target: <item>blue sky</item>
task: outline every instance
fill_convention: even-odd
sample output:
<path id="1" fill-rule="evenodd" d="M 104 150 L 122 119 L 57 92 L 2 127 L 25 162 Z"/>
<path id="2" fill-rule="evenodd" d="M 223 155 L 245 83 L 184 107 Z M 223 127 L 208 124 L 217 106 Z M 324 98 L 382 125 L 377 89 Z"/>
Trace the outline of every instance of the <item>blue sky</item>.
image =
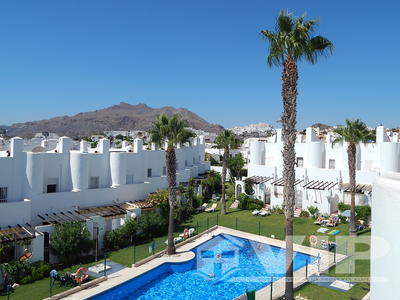
<path id="1" fill-rule="evenodd" d="M 300 64 L 298 128 L 303 128 L 315 122 L 321 122 L 335 125 L 343 122 L 345 118 L 361 118 L 371 126 L 381 123 L 390 126 L 399 126 L 400 98 L 398 90 L 400 83 L 400 40 L 398 14 L 400 8 L 396 1 L 316 1 L 207 0 L 195 1 L 188 0 L 104 1 L 60 1 L 15 1 L 1 1 L 0 8 L 0 125 L 35 120 L 93 110 L 113 105 L 122 101 L 130 103 L 145 103 L 153 107 L 169 106 L 184 107 L 197 113 L 209 121 L 227 126 L 242 125 L 257 122 L 267 122 L 276 126 L 282 109 L 280 93 L 280 68 L 269 69 L 266 65 L 267 45 L 258 32 L 262 29 L 272 29 L 279 10 L 284 9 L 299 15 L 306 10 L 311 18 L 320 17 L 319 33 L 331 39 L 336 46 L 333 56 L 320 60 L 317 65 Z"/>

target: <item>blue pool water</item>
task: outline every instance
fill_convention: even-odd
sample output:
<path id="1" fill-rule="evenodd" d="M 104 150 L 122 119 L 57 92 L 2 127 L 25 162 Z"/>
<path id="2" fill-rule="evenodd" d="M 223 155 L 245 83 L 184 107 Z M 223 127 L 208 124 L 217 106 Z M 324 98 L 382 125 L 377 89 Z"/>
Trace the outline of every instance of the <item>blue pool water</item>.
<path id="1" fill-rule="evenodd" d="M 197 255 L 193 260 L 183 263 L 166 263 L 135 278 L 91 298 L 93 300 L 131 300 L 136 299 L 145 300 L 168 299 L 231 299 L 242 294 L 247 290 L 258 290 L 270 284 L 272 276 L 274 281 L 284 276 L 285 270 L 285 249 L 225 234 L 220 234 L 191 250 Z M 302 253 L 294 252 L 294 271 L 304 267 L 307 263 L 313 263 L 316 258 Z"/>

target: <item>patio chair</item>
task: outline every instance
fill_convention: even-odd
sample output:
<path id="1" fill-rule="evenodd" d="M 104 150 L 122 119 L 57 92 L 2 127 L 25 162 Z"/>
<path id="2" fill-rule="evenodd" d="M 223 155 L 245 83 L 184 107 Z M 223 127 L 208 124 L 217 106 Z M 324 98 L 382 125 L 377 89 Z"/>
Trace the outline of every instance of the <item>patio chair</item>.
<path id="1" fill-rule="evenodd" d="M 205 211 L 206 212 L 214 212 L 216 210 L 217 206 L 217 205 L 215 202 L 210 208 L 206 208 Z"/>
<path id="2" fill-rule="evenodd" d="M 322 216 L 319 216 L 314 223 L 314 224 L 319 225 L 320 225 L 324 224 L 325 220 Z"/>

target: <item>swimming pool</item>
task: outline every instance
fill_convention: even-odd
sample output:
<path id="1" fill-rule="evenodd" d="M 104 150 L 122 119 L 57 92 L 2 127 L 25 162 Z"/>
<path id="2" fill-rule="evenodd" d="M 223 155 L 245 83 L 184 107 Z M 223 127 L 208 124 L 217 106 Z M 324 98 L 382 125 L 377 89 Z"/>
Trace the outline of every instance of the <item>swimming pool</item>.
<path id="1" fill-rule="evenodd" d="M 231 299 L 242 294 L 247 290 L 258 290 L 270 284 L 272 276 L 274 281 L 284 276 L 285 270 L 285 249 L 272 246 L 258 242 L 226 234 L 220 234 L 192 249 L 195 254 L 195 258 L 187 262 L 181 263 L 166 263 L 141 275 L 93 297 L 88 299 L 95 300 L 130 300 L 137 299 L 144 300 L 167 299 Z M 294 252 L 294 271 L 305 266 L 307 262 L 312 264 L 317 258 L 300 252 Z"/>

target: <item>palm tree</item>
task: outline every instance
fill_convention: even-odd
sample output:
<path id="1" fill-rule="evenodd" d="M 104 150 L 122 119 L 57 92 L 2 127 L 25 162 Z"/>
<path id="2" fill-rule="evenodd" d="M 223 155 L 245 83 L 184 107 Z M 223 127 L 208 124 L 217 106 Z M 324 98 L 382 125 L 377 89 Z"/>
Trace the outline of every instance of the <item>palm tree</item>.
<path id="1" fill-rule="evenodd" d="M 176 181 L 176 156 L 175 149 L 178 144 L 182 145 L 186 143 L 190 142 L 190 138 L 195 137 L 194 133 L 186 128 L 188 124 L 184 119 L 183 121 L 179 115 L 173 115 L 171 118 L 164 114 L 160 114 L 156 119 L 150 132 L 151 138 L 151 142 L 156 144 L 160 148 L 166 143 L 166 147 L 165 151 L 166 159 L 167 177 L 169 197 L 169 207 L 170 205 L 169 214 L 168 237 L 168 248 L 167 252 L 169 256 L 175 253 L 175 248 L 173 235 L 174 231 L 174 210 L 176 203 L 176 194 L 177 190 Z"/>
<path id="2" fill-rule="evenodd" d="M 321 36 L 312 36 L 313 31 L 315 30 L 318 24 L 318 20 L 305 20 L 305 14 L 298 18 L 289 13 L 281 11 L 277 19 L 275 31 L 263 30 L 261 32 L 262 36 L 266 39 L 269 45 L 269 49 L 267 61 L 269 67 L 276 66 L 283 67 L 282 76 L 282 88 L 281 92 L 283 101 L 283 113 L 281 118 L 283 138 L 284 145 L 283 150 L 283 161 L 284 167 L 283 171 L 284 185 L 283 197 L 285 210 L 286 228 L 286 278 L 285 299 L 293 299 L 294 295 L 293 290 L 293 223 L 295 192 L 294 184 L 295 178 L 295 164 L 296 118 L 297 84 L 298 78 L 297 61 L 306 60 L 312 64 L 316 63 L 319 56 L 328 54 L 333 51 L 333 44 L 327 39 Z"/>
<path id="3" fill-rule="evenodd" d="M 221 196 L 221 214 L 226 214 L 226 198 L 225 187 L 226 175 L 228 164 L 228 160 L 230 156 L 230 150 L 238 147 L 239 141 L 235 134 L 229 130 L 224 130 L 216 137 L 215 142 L 218 148 L 224 150 L 222 164 L 222 170 L 221 183 L 222 187 Z"/>
<path id="4" fill-rule="evenodd" d="M 339 126 L 333 131 L 339 136 L 335 139 L 334 143 L 341 142 L 348 142 L 347 151 L 348 159 L 349 175 L 351 198 L 350 222 L 349 225 L 349 236 L 356 236 L 355 217 L 355 202 L 356 180 L 356 161 L 357 145 L 360 143 L 365 143 L 370 141 L 374 139 L 375 137 L 374 133 L 370 130 L 368 128 L 365 123 L 358 119 L 356 120 L 352 120 L 346 119 L 346 126 Z"/>

